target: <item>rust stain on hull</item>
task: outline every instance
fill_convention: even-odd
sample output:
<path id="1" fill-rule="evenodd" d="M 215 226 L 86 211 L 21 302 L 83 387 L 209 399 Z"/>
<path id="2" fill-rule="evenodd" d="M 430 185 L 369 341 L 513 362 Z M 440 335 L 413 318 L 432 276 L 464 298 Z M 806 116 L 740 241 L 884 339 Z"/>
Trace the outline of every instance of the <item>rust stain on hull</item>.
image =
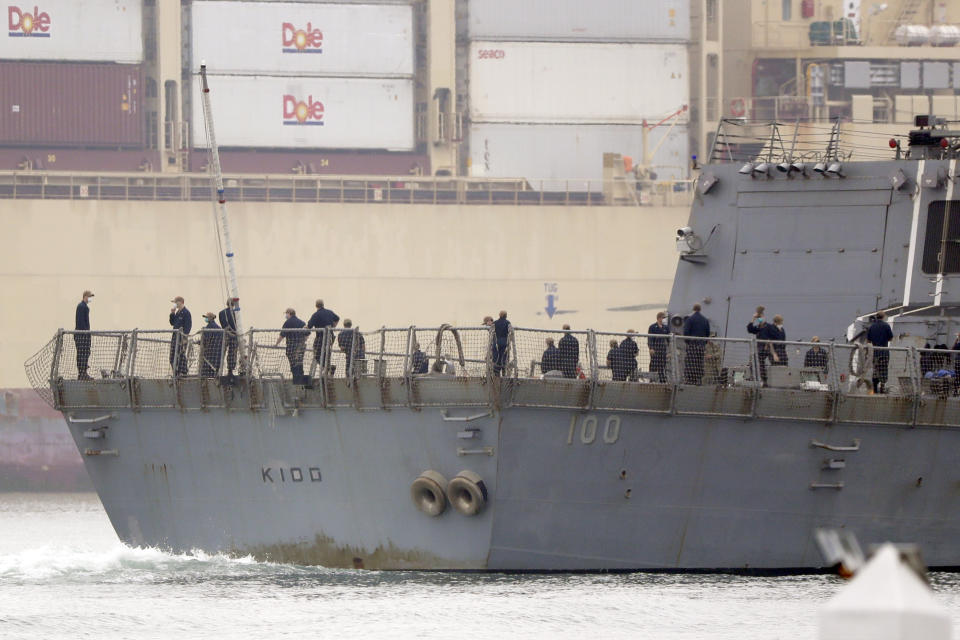
<path id="1" fill-rule="evenodd" d="M 357 546 L 339 544 L 329 537 L 318 533 L 312 542 L 296 542 L 251 546 L 231 550 L 230 555 L 241 556 L 250 555 L 260 561 L 265 561 L 332 568 L 379 570 L 448 570 L 483 569 L 484 567 L 469 564 L 441 557 L 423 550 L 401 549 L 390 543 L 386 546 L 379 546 L 371 551 Z"/>

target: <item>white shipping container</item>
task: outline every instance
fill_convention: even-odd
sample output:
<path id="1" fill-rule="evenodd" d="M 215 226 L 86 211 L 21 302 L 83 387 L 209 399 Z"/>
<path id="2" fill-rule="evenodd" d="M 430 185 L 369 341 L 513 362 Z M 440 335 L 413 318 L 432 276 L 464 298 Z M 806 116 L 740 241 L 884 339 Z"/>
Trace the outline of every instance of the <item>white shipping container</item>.
<path id="1" fill-rule="evenodd" d="M 217 74 L 330 75 L 411 77 L 414 73 L 413 12 L 410 5 L 390 5 L 266 2 L 201 1 L 193 3 L 191 18 L 192 40 L 192 65 L 195 72 L 204 60 L 209 72 Z"/>
<path id="2" fill-rule="evenodd" d="M 18 2 L 7 4 L 4 8 L 7 36 L 0 39 L 0 59 L 11 60 L 78 61 L 93 61 L 127 63 L 139 63 L 143 61 L 142 0 L 45 0 L 41 2 Z"/>
<path id="3" fill-rule="evenodd" d="M 533 182 L 533 187 L 548 190 L 584 190 L 586 181 L 592 182 L 591 189 L 599 192 L 603 174 L 603 154 L 609 152 L 632 157 L 635 165 L 641 164 L 643 155 L 643 140 L 642 125 L 532 125 L 489 123 L 472 125 L 469 134 L 470 175 L 474 177 L 525 178 Z M 658 146 L 651 163 L 659 180 L 687 179 L 689 171 L 689 135 L 687 127 L 678 125 L 669 130 L 664 126 L 649 131 L 648 144 L 651 152 Z"/>
<path id="4" fill-rule="evenodd" d="M 688 56 L 685 45 L 489 42 L 471 42 L 470 49 L 469 80 L 470 117 L 473 122 L 576 123 L 635 124 L 646 120 L 656 120 L 673 113 L 689 102 Z"/>
<path id="5" fill-rule="evenodd" d="M 260 76 L 209 76 L 209 83 L 218 145 L 226 147 L 381 149 L 409 151 L 414 148 L 413 80 L 392 79 L 280 77 Z M 204 130 L 201 99 L 195 93 L 192 112 L 194 147 L 208 147 Z"/>
<path id="6" fill-rule="evenodd" d="M 690 0 L 574 0 L 472 0 L 468 6 L 469 38 L 486 40 L 565 41 L 619 42 L 686 41 L 690 40 Z"/>

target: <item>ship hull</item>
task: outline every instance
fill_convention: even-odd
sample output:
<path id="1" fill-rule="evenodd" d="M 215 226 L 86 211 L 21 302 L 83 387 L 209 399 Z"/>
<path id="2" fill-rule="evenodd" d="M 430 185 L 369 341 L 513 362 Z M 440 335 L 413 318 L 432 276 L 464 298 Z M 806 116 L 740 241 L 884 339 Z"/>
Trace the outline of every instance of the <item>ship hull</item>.
<path id="1" fill-rule="evenodd" d="M 833 424 L 823 422 L 514 407 L 494 410 L 475 407 L 379 410 L 307 409 L 282 414 L 239 408 L 192 410 L 146 409 L 78 410 L 69 414 L 68 425 L 117 534 L 125 543 L 183 551 L 223 552 L 285 562 L 376 569 L 548 571 L 573 570 L 814 570 L 824 565 L 813 536 L 817 527 L 841 527 L 855 532 L 864 545 L 886 541 L 919 543 L 930 566 L 960 566 L 960 492 L 956 470 L 960 467 L 960 431 L 952 428 Z M 465 516 L 450 508 L 435 518 L 418 511 L 410 496 L 410 484 L 424 470 L 435 470 L 449 480 L 464 469 L 478 473 L 487 487 L 487 505 L 478 515 Z M 94 424 L 107 427 L 103 438 L 89 438 Z"/>
<path id="2" fill-rule="evenodd" d="M 82 462 L 72 439 L 63 426 L 63 419 L 59 412 L 49 406 L 31 389 L 0 389 L 0 491 L 88 491 L 92 489 Z"/>

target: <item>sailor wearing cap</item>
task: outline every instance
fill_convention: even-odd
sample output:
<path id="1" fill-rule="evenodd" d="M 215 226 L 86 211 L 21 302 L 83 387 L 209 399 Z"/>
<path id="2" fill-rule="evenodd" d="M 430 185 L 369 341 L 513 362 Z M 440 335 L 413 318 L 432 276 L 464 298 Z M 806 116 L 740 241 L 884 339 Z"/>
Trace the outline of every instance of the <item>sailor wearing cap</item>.
<path id="1" fill-rule="evenodd" d="M 323 329 L 330 327 L 336 327 L 340 319 L 338 315 L 331 310 L 325 308 L 323 299 L 317 299 L 315 304 L 316 310 L 310 318 L 307 324 L 307 328 L 317 329 L 314 340 L 315 362 L 321 366 L 321 370 L 325 369 L 328 359 L 329 353 L 323 353 Z"/>
<path id="2" fill-rule="evenodd" d="M 290 368 L 293 383 L 299 385 L 306 384 L 303 368 L 303 362 L 306 344 L 306 332 L 298 331 L 307 325 L 296 316 L 294 308 L 287 308 L 285 312 L 285 321 L 276 343 L 278 347 L 282 341 L 287 340 L 285 349 Z"/>
<path id="3" fill-rule="evenodd" d="M 647 343 L 650 355 L 650 365 L 649 367 L 651 374 L 656 373 L 657 377 L 651 381 L 665 383 L 667 379 L 666 375 L 667 365 L 667 354 L 669 343 L 669 337 L 647 337 Z M 647 333 L 652 335 L 669 336 L 671 332 L 666 320 L 667 316 L 665 312 L 661 311 L 657 313 L 655 322 L 649 326 Z"/>
<path id="4" fill-rule="evenodd" d="M 220 324 L 225 333 L 227 362 L 227 374 L 232 384 L 234 376 L 234 370 L 236 366 L 238 343 L 236 316 L 237 306 L 240 299 L 231 297 L 227 299 L 225 308 L 221 310 L 219 316 Z"/>
<path id="5" fill-rule="evenodd" d="M 207 322 L 202 331 L 201 342 L 201 360 L 200 373 L 201 377 L 210 378 L 215 377 L 219 371 L 222 357 L 223 337 L 224 332 L 216 322 L 216 315 L 212 312 L 208 312 L 203 316 Z"/>
<path id="6" fill-rule="evenodd" d="M 76 350 L 76 361 L 79 380 L 90 380 L 91 378 L 87 372 L 90 352 L 91 338 L 89 334 L 73 334 Z M 94 293 L 86 289 L 83 293 L 81 302 L 77 305 L 75 317 L 75 331 L 90 331 L 89 310 L 89 304 Z"/>
<path id="7" fill-rule="evenodd" d="M 187 361 L 186 356 L 187 338 L 192 328 L 192 320 L 190 312 L 185 306 L 184 297 L 177 296 L 171 300 L 175 305 L 170 311 L 169 321 L 173 329 L 170 351 L 170 362 L 175 375 L 187 375 Z"/>

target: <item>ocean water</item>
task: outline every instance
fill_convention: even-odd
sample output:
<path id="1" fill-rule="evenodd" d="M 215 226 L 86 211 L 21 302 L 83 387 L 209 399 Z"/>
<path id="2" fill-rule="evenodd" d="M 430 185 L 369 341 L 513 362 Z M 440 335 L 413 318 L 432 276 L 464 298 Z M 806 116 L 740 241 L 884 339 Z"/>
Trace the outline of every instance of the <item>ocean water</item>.
<path id="1" fill-rule="evenodd" d="M 501 638 L 800 639 L 816 639 L 817 609 L 843 585 L 839 579 L 828 576 L 755 577 L 683 574 L 518 575 L 351 571 L 266 563 L 199 553 L 181 555 L 123 546 L 117 539 L 95 494 L 60 494 L 0 493 L 0 638 L 289 638 Z M 952 611 L 955 627 L 960 621 L 960 575 L 935 573 L 932 581 L 938 597 Z"/>

